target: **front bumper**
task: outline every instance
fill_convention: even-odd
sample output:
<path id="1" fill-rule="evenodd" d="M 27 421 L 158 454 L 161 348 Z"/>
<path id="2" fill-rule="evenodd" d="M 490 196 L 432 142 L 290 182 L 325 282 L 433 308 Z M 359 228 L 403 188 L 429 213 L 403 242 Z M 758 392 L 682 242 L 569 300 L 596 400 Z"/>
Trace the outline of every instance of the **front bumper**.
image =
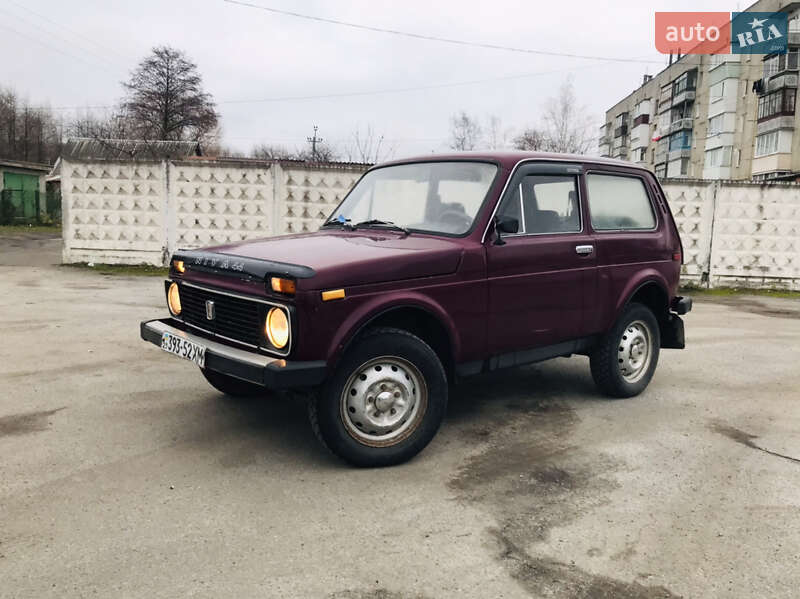
<path id="1" fill-rule="evenodd" d="M 160 347 L 162 336 L 166 332 L 189 340 L 206 347 L 205 368 L 271 389 L 282 389 L 312 387 L 324 382 L 327 372 L 327 364 L 323 361 L 290 361 L 280 358 L 271 357 L 230 346 L 186 331 L 178 327 L 171 318 L 145 321 L 140 324 L 140 332 L 142 339 Z"/>

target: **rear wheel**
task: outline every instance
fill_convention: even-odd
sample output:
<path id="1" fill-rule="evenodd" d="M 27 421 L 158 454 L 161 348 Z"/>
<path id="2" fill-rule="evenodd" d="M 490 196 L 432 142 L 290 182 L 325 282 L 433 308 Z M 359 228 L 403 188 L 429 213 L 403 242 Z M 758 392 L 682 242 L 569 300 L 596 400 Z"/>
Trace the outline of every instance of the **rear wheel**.
<path id="1" fill-rule="evenodd" d="M 631 302 L 626 308 L 610 332 L 606 334 L 600 343 L 590 355 L 590 362 L 593 379 L 600 390 L 609 396 L 622 398 L 635 396 L 642 392 L 650 382 L 658 362 L 660 343 L 660 332 L 658 323 L 653 313 L 646 305 Z"/>
<path id="2" fill-rule="evenodd" d="M 421 451 L 435 435 L 443 419 L 447 401 L 447 382 L 443 367 L 435 352 L 423 341 L 407 331 L 390 328 L 379 328 L 368 332 L 344 357 L 333 375 L 309 402 L 309 417 L 315 432 L 322 443 L 336 455 L 357 466 L 388 466 L 406 461 Z"/>
<path id="3" fill-rule="evenodd" d="M 217 390 L 227 395 L 235 397 L 253 397 L 264 396 L 268 394 L 267 388 L 238 379 L 222 373 L 204 368 L 200 368 L 201 372 L 208 382 Z"/>

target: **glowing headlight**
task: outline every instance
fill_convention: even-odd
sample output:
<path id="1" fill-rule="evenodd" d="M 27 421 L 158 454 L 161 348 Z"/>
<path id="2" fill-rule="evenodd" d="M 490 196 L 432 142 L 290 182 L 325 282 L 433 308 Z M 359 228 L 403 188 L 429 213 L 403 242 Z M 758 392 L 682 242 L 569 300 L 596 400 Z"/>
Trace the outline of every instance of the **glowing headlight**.
<path id="1" fill-rule="evenodd" d="M 178 284 L 174 282 L 169 286 L 168 293 L 168 307 L 170 311 L 173 316 L 178 316 L 181 312 L 181 306 L 179 290 Z"/>
<path id="2" fill-rule="evenodd" d="M 274 347 L 280 349 L 284 348 L 287 344 L 289 340 L 289 321 L 286 313 L 282 308 L 272 307 L 268 313 L 265 325 L 265 331 L 267 338 Z"/>

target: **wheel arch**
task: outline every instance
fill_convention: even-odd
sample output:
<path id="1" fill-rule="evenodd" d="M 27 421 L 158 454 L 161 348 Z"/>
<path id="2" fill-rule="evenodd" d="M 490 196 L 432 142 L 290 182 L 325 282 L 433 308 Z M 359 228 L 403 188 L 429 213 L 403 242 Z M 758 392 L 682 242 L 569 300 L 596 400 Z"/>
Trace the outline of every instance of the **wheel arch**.
<path id="1" fill-rule="evenodd" d="M 669 299 L 668 284 L 665 278 L 656 271 L 650 271 L 633 280 L 627 287 L 625 292 L 621 295 L 614 312 L 614 317 L 609 326 L 610 328 L 629 304 L 633 302 L 642 303 L 652 310 L 660 325 L 666 319 L 669 313 Z"/>
<path id="2" fill-rule="evenodd" d="M 335 366 L 344 354 L 365 331 L 374 327 L 391 327 L 403 329 L 419 337 L 433 349 L 441 361 L 449 380 L 453 379 L 456 360 L 460 346 L 458 334 L 451 320 L 444 309 L 434 302 L 422 296 L 413 295 L 402 298 L 395 299 L 387 303 L 378 303 L 367 306 L 352 318 L 342 323 L 335 336 L 328 354 L 331 356 L 330 365 Z"/>

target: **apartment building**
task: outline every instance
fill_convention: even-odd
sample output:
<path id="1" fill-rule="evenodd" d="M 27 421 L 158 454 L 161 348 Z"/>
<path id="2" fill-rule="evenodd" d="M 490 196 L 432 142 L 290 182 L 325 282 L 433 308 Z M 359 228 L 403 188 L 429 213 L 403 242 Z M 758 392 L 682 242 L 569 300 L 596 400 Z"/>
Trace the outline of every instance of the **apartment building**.
<path id="1" fill-rule="evenodd" d="M 644 76 L 641 86 L 607 111 L 605 124 L 600 128 L 599 147 L 601 155 L 627 160 L 650 167 L 659 177 L 680 178 L 779 180 L 800 180 L 800 114 L 796 112 L 800 43 L 800 3 L 783 0 L 761 0 L 748 8 L 748 12 L 786 12 L 789 17 L 789 52 L 778 55 L 737 54 L 723 55 L 684 55 L 654 76 Z"/>

